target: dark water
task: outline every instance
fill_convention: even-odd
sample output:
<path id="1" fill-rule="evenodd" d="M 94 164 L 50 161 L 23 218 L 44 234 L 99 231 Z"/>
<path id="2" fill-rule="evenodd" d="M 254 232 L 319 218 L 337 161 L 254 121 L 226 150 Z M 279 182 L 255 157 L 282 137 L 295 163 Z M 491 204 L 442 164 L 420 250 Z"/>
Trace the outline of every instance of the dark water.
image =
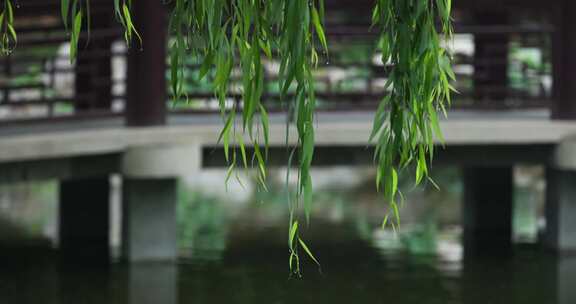
<path id="1" fill-rule="evenodd" d="M 3 250 L 0 277 L 0 304 L 33 303 L 127 303 L 136 304 L 159 303 L 165 304 L 186 303 L 394 303 L 398 304 L 419 303 L 542 303 L 561 304 L 576 303 L 576 258 L 557 258 L 546 255 L 533 248 L 517 248 L 513 258 L 484 258 L 447 260 L 438 255 L 418 255 L 392 250 L 383 252 L 362 241 L 315 241 L 314 245 L 323 265 L 322 273 L 312 264 L 304 264 L 304 277 L 300 279 L 288 278 L 286 248 L 274 242 L 254 239 L 237 243 L 227 248 L 218 261 L 194 261 L 184 258 L 176 265 L 150 264 L 129 267 L 121 264 L 113 264 L 108 267 L 64 267 L 53 252 L 36 250 L 26 251 Z"/>
<path id="2" fill-rule="evenodd" d="M 506 304 L 576 304 L 576 257 L 559 258 L 541 251 L 536 245 L 516 246 L 512 257 L 462 257 L 457 231 L 446 239 L 436 224 L 432 223 L 398 242 L 395 236 L 384 235 L 376 229 L 381 220 L 380 206 L 341 211 L 351 204 L 331 196 L 325 199 L 328 207 L 314 213 L 325 217 L 312 220 L 312 226 L 305 237 L 322 264 L 322 271 L 308 261 L 303 263 L 303 278 L 290 278 L 288 271 L 287 230 L 284 200 L 257 206 L 240 215 L 226 216 L 230 206 L 222 206 L 216 201 L 208 200 L 195 204 L 183 205 L 178 209 L 180 233 L 181 259 L 177 265 L 153 264 L 128 266 L 121 263 L 113 263 L 107 266 L 71 265 L 60 263 L 57 251 L 48 249 L 13 249 L 0 247 L 0 304 L 36 304 L 40 303 L 101 304 L 250 303 L 341 303 L 448 304 L 452 303 L 481 304 L 499 303 Z M 436 213 L 425 209 L 422 213 L 428 216 Z M 420 217 L 416 223 L 428 222 Z"/>

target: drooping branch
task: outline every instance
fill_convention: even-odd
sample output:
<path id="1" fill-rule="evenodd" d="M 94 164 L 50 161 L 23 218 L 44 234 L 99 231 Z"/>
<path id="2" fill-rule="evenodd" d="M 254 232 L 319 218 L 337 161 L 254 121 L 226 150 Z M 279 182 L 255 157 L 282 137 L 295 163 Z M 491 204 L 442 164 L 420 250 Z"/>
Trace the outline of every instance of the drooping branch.
<path id="1" fill-rule="evenodd" d="M 260 185 L 265 187 L 269 124 L 266 106 L 261 101 L 264 88 L 264 59 L 273 60 L 273 54 L 278 54 L 280 65 L 280 90 L 283 99 L 294 104 L 298 137 L 299 174 L 298 199 L 291 203 L 291 214 L 290 227 L 298 227 L 297 210 L 301 201 L 307 218 L 309 218 L 312 195 L 310 172 L 314 149 L 314 130 L 313 126 L 315 102 L 314 80 L 312 73 L 318 57 L 315 45 L 318 40 L 322 46 L 327 47 L 320 17 L 324 8 L 323 1 L 296 0 L 292 1 L 269 1 L 235 0 L 197 1 L 175 0 L 170 29 L 174 38 L 171 44 L 171 87 L 177 99 L 185 97 L 183 92 L 186 58 L 197 57 L 202 61 L 200 77 L 204 77 L 211 67 L 215 67 L 214 90 L 218 100 L 224 126 L 219 138 L 223 145 L 226 159 L 229 163 L 229 177 L 238 164 L 249 167 L 244 141 L 245 135 L 255 148 L 252 157 L 258 173 L 257 178 Z M 309 256 L 315 259 L 301 237 L 298 228 L 290 230 L 291 269 L 299 273 L 298 249 L 302 248 Z M 242 87 L 242 104 L 240 110 L 235 103 L 230 105 L 228 101 L 228 84 L 231 74 L 236 68 L 240 71 Z M 295 89 L 295 100 L 288 101 L 288 93 L 290 89 Z M 242 112 L 237 124 L 237 109 Z"/>
<path id="2" fill-rule="evenodd" d="M 433 157 L 435 139 L 443 139 L 439 126 L 438 113 L 446 114 L 446 108 L 450 103 L 450 95 L 453 89 L 450 83 L 455 77 L 452 71 L 450 54 L 442 45 L 442 39 L 448 41 L 452 35 L 451 18 L 451 0 L 378 0 L 373 12 L 373 22 L 380 30 L 381 63 L 393 66 L 386 87 L 388 93 L 381 102 L 375 115 L 373 129 L 370 139 L 376 146 L 375 159 L 377 166 L 377 187 L 383 189 L 384 196 L 390 207 L 384 219 L 383 225 L 390 223 L 396 228 L 400 222 L 398 201 L 403 201 L 402 193 L 398 189 L 398 173 L 415 163 L 415 184 L 420 184 L 428 175 L 428 166 Z M 439 22 L 440 33 L 436 29 Z"/>

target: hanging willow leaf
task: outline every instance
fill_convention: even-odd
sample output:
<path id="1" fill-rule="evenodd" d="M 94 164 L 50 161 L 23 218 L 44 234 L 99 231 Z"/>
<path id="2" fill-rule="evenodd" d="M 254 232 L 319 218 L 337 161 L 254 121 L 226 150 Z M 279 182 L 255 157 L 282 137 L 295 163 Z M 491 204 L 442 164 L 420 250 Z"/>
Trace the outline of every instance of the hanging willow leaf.
<path id="1" fill-rule="evenodd" d="M 124 38 L 128 46 L 130 46 L 133 40 L 133 38 L 135 35 L 140 45 L 142 45 L 142 39 L 133 22 L 131 12 L 132 0 L 114 0 L 114 14 L 116 18 L 122 25 L 124 29 Z"/>
<path id="2" fill-rule="evenodd" d="M 381 103 L 375 117 L 371 140 L 376 143 L 375 158 L 377 165 L 377 187 L 384 190 L 384 196 L 389 203 L 390 211 L 385 217 L 384 224 L 389 222 L 390 212 L 397 222 L 391 224 L 395 230 L 401 220 L 396 199 L 398 178 L 397 173 L 415 162 L 416 184 L 420 184 L 428 175 L 428 164 L 434 154 L 434 138 L 442 138 L 437 112 L 445 112 L 446 104 L 450 104 L 450 94 L 453 89 L 449 82 L 455 78 L 450 65 L 449 53 L 441 47 L 440 36 L 435 27 L 436 20 L 440 20 L 443 39 L 449 39 L 452 33 L 451 22 L 451 0 L 424 0 L 404 1 L 378 0 L 373 11 L 373 19 L 374 27 L 380 28 L 382 60 L 382 65 L 391 62 L 392 66 L 389 79 L 390 93 Z"/>
<path id="3" fill-rule="evenodd" d="M 0 53 L 3 55 L 9 55 L 16 45 L 17 41 L 17 36 L 16 32 L 14 28 L 14 16 L 13 5 L 11 0 L 5 0 L 0 12 Z"/>
<path id="4" fill-rule="evenodd" d="M 328 52 L 328 47 L 326 38 L 321 21 L 320 16 L 317 9 L 313 6 L 312 8 L 313 24 L 319 39 L 325 51 Z"/>
<path id="5" fill-rule="evenodd" d="M 78 46 L 79 39 L 81 31 L 82 25 L 82 11 L 80 10 L 78 11 L 77 11 L 73 20 L 72 27 L 71 37 L 70 48 L 70 55 L 72 59 L 76 58 Z"/>
<path id="6" fill-rule="evenodd" d="M 72 63 L 77 56 L 81 32 L 84 27 L 86 29 L 88 38 L 90 35 L 90 25 L 91 21 L 90 4 L 90 0 L 61 0 L 61 15 L 65 28 L 70 32 L 70 59 Z"/>
<path id="7" fill-rule="evenodd" d="M 66 29 L 68 29 L 68 24 L 69 24 L 68 20 L 69 16 L 68 17 L 70 6 L 70 0 L 61 0 L 61 15 L 63 23 Z"/>
<path id="8" fill-rule="evenodd" d="M 318 267 L 322 267 L 321 266 L 319 262 L 313 254 L 306 244 L 303 240 L 299 238 L 298 240 L 300 245 L 304 250 L 309 257 L 315 262 Z"/>

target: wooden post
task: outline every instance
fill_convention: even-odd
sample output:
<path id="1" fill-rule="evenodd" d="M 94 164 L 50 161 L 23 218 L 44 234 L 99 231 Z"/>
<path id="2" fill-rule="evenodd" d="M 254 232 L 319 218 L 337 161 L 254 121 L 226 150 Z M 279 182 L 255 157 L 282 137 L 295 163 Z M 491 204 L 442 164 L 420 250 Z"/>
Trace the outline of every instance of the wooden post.
<path id="1" fill-rule="evenodd" d="M 508 98 L 508 64 L 509 38 L 507 33 L 479 33 L 474 36 L 475 49 L 474 62 L 474 96 L 476 100 L 482 100 L 499 101 Z M 508 11 L 494 11 L 488 12 L 480 11 L 476 13 L 476 21 L 479 25 L 490 26 L 501 26 L 508 23 Z"/>
<path id="2" fill-rule="evenodd" d="M 134 22 L 143 40 L 142 45 L 135 39 L 128 55 L 127 89 L 126 120 L 127 126 L 147 126 L 162 125 L 166 123 L 166 105 L 167 99 L 166 68 L 167 16 L 165 8 L 161 1 L 133 1 L 132 9 Z"/>
<path id="3" fill-rule="evenodd" d="M 574 35 L 576 28 L 576 3 L 572 0 L 561 0 L 559 4 L 555 5 L 556 9 L 553 10 L 553 19 L 555 23 L 555 31 L 553 35 L 553 102 L 551 108 L 553 119 L 572 119 L 576 118 L 576 79 L 573 72 L 576 71 L 576 38 Z"/>
<path id="4" fill-rule="evenodd" d="M 87 36 L 79 41 L 78 46 L 79 50 L 76 61 L 75 84 L 75 93 L 74 108 L 76 112 L 101 111 L 111 111 L 112 93 L 111 48 L 113 38 L 106 35 L 102 36 L 102 31 L 110 27 L 112 20 L 110 12 L 105 12 L 93 12 L 90 25 L 93 36 L 88 41 Z"/>

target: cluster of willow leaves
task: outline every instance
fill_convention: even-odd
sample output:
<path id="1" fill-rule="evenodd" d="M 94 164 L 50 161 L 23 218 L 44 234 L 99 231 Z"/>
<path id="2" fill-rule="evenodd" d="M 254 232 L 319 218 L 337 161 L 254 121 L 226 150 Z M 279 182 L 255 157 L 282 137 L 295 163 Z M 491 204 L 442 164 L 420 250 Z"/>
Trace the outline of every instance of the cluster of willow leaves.
<path id="1" fill-rule="evenodd" d="M 224 125 L 219 138 L 224 148 L 231 176 L 235 167 L 256 167 L 258 183 L 265 187 L 269 126 L 266 107 L 261 102 L 264 83 L 263 60 L 276 60 L 280 63 L 279 80 L 280 92 L 288 111 L 294 114 L 299 143 L 293 148 L 289 161 L 298 163 L 298 191 L 290 200 L 289 261 L 291 271 L 300 274 L 300 252 L 304 252 L 312 261 L 318 262 L 303 239 L 300 227 L 309 221 L 312 201 L 312 184 L 310 173 L 314 152 L 315 87 L 313 72 L 322 57 L 329 56 L 329 46 L 324 29 L 324 0 L 172 0 L 170 18 L 170 86 L 178 100 L 183 97 L 185 58 L 192 56 L 203 62 L 200 73 L 200 78 L 215 70 L 214 93 L 219 102 L 220 112 Z M 434 153 L 434 138 L 442 139 L 437 113 L 446 114 L 446 106 L 450 105 L 451 83 L 454 79 L 449 52 L 443 46 L 451 36 L 451 0 L 375 0 L 372 18 L 372 31 L 377 31 L 382 63 L 390 68 L 385 95 L 376 112 L 370 141 L 376 146 L 374 158 L 377 169 L 377 186 L 388 205 L 383 224 L 396 228 L 400 224 L 399 207 L 404 198 L 398 188 L 398 175 L 404 170 L 415 170 L 416 185 L 428 178 L 428 167 Z M 61 0 L 63 23 L 70 32 L 72 60 L 76 55 L 80 32 L 90 27 L 90 0 Z M 13 7 L 12 0 L 5 0 L 0 15 L 1 51 L 6 55 L 17 45 L 17 34 L 14 29 Z M 124 38 L 128 44 L 142 42 L 131 15 L 132 0 L 114 0 L 114 13 L 125 30 Z M 229 80 L 234 69 L 240 69 L 242 80 L 242 104 L 231 109 L 226 104 Z M 252 155 L 248 155 L 244 138 L 248 138 L 254 147 Z"/>

